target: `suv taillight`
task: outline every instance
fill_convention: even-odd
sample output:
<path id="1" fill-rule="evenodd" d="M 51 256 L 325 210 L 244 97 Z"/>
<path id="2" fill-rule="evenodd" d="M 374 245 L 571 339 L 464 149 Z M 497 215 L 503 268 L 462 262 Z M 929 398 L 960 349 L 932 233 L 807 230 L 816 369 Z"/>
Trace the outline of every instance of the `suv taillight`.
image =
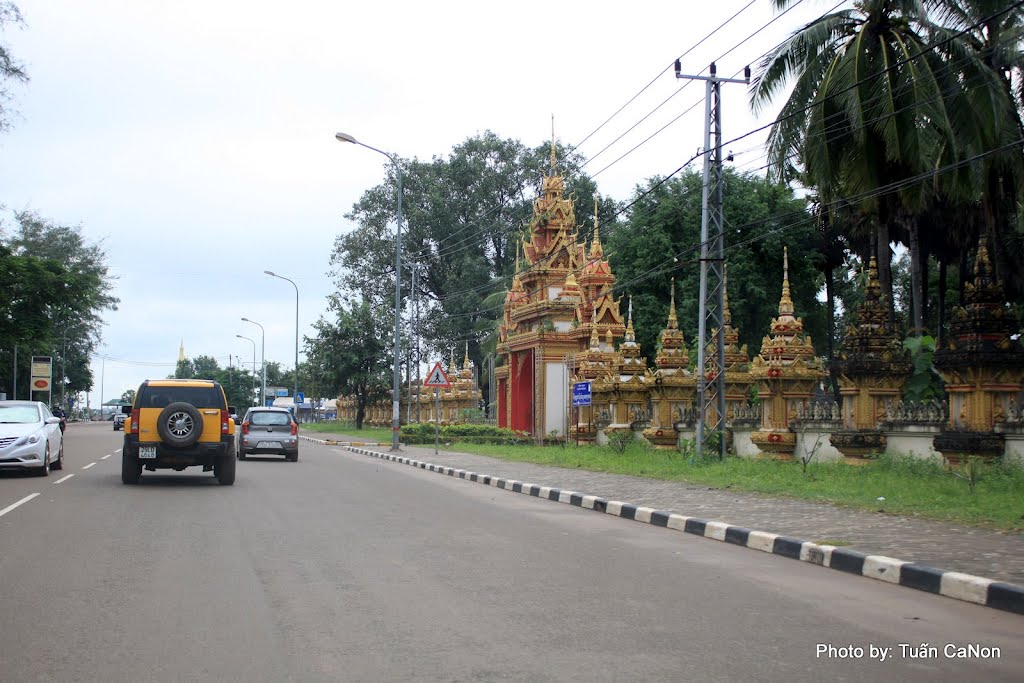
<path id="1" fill-rule="evenodd" d="M 242 430 L 242 434 L 246 434 L 245 435 L 249 434 L 249 431 L 250 423 L 246 421 L 247 422 L 243 422 L 241 426 Z"/>
<path id="2" fill-rule="evenodd" d="M 131 422 L 130 433 L 135 434 L 139 434 L 140 409 L 133 409 L 131 413 Z"/>
<path id="3" fill-rule="evenodd" d="M 224 410 L 220 410 L 221 428 L 221 434 L 229 434 L 229 423 L 230 419 L 228 411 Z"/>
<path id="4" fill-rule="evenodd" d="M 298 426 L 297 422 L 293 421 L 291 425 L 290 435 L 294 436 L 298 434 L 297 433 Z"/>

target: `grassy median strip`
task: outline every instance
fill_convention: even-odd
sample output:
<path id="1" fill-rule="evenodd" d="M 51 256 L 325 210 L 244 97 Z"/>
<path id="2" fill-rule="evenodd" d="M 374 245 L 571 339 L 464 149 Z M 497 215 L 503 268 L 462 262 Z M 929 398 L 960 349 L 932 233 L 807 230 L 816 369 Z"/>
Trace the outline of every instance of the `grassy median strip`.
<path id="1" fill-rule="evenodd" d="M 995 464 L 983 465 L 972 494 L 962 468 L 947 469 L 938 463 L 907 457 L 884 456 L 858 467 L 841 463 L 811 463 L 805 471 L 799 462 L 737 458 L 693 460 L 676 451 L 665 451 L 632 444 L 621 454 L 603 446 L 553 446 L 452 443 L 442 445 L 445 450 L 476 454 L 505 460 L 685 482 L 715 488 L 823 502 L 864 510 L 950 521 L 1006 531 L 1024 531 L 1024 468 Z M 390 442 L 391 432 L 388 428 L 343 429 L 339 423 L 302 424 L 303 430 L 345 434 L 362 441 Z"/>

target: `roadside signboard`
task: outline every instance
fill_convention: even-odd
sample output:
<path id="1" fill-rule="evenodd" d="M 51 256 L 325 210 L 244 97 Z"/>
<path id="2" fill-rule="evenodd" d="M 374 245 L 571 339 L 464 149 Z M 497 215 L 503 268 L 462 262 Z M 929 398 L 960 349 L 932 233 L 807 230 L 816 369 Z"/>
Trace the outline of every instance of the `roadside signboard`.
<path id="1" fill-rule="evenodd" d="M 591 382 L 577 382 L 573 384 L 572 405 L 575 407 L 586 406 L 590 406 L 592 403 Z"/>
<path id="2" fill-rule="evenodd" d="M 33 356 L 31 360 L 31 391 L 46 392 L 51 391 L 52 377 L 52 358 L 48 356 Z"/>
<path id="3" fill-rule="evenodd" d="M 424 382 L 424 386 L 438 388 L 450 388 L 450 383 L 442 367 L 441 362 L 436 362 L 433 368 L 427 376 L 426 380 Z"/>
<path id="4" fill-rule="evenodd" d="M 304 404 L 305 400 L 304 392 L 296 392 L 294 400 L 295 404 Z"/>

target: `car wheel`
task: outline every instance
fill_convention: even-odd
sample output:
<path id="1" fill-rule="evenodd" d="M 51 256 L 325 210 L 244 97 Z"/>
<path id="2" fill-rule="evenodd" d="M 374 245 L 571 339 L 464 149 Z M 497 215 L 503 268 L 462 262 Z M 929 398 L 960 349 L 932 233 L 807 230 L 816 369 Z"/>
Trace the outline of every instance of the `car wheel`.
<path id="1" fill-rule="evenodd" d="M 122 450 L 122 470 L 121 475 L 122 483 L 126 485 L 133 485 L 138 483 L 142 473 L 142 463 L 136 458 Z"/>
<path id="2" fill-rule="evenodd" d="M 61 441 L 58 454 L 56 462 L 52 463 L 51 469 L 56 470 L 63 470 L 63 439 Z"/>
<path id="3" fill-rule="evenodd" d="M 297 462 L 298 458 L 298 451 L 295 452 L 290 454 L 286 454 L 286 459 L 289 461 L 293 462 Z"/>
<path id="4" fill-rule="evenodd" d="M 191 404 L 184 402 L 173 402 L 162 410 L 157 421 L 157 430 L 159 435 L 164 442 L 175 447 L 186 447 L 191 446 L 199 440 L 203 430 L 203 420 L 198 410 Z"/>
<path id="5" fill-rule="evenodd" d="M 36 470 L 37 476 L 45 477 L 49 475 L 50 469 L 50 451 L 48 442 L 45 447 L 42 466 L 38 467 Z"/>
<path id="6" fill-rule="evenodd" d="M 233 484 L 235 480 L 236 466 L 236 459 L 229 456 L 222 456 L 215 465 L 214 473 L 217 478 L 220 485 L 228 486 Z"/>
<path id="7" fill-rule="evenodd" d="M 238 449 L 238 459 L 242 460 L 246 460 L 247 454 L 246 450 L 244 447 Z"/>

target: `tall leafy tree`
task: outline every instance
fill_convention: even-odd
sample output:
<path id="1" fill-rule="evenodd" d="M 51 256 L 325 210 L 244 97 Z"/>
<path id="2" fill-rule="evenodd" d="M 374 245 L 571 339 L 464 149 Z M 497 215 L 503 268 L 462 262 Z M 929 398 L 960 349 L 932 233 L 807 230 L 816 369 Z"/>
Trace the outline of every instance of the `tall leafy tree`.
<path id="1" fill-rule="evenodd" d="M 380 316 L 375 315 L 368 301 L 346 303 L 335 297 L 330 304 L 335 317 L 333 321 L 320 318 L 314 325 L 316 336 L 307 340 L 308 357 L 314 359 L 323 370 L 322 380 L 325 386 L 335 388 L 341 395 L 353 397 L 357 403 L 356 428 L 361 428 L 367 405 L 387 397 L 391 376 L 388 337 L 386 329 L 382 329 Z"/>
<path id="2" fill-rule="evenodd" d="M 516 246 L 532 214 L 532 202 L 551 163 L 550 143 L 530 149 L 517 140 L 502 139 L 489 131 L 458 144 L 446 158 L 436 157 L 430 161 L 400 160 L 403 176 L 403 293 L 409 297 L 412 264 L 419 264 L 418 292 L 421 311 L 420 333 L 428 350 L 447 358 L 451 349 L 469 340 L 471 359 L 481 362 L 480 340 L 488 334 L 501 311 L 487 298 L 507 286 L 516 256 Z M 347 216 L 358 227 L 336 239 L 331 261 L 339 292 L 365 299 L 378 316 L 389 316 L 393 326 L 394 246 L 395 179 L 390 165 L 385 182 L 367 191 Z M 577 220 L 583 233 L 592 229 L 592 204 L 597 186 L 581 170 L 581 159 L 560 146 L 556 147 L 557 171 L 566 177 L 566 192 L 577 201 Z"/>
<path id="3" fill-rule="evenodd" d="M 26 84 L 30 79 L 23 65 L 14 56 L 6 43 L 0 42 L 0 131 L 6 131 L 10 126 L 10 118 L 11 114 L 10 105 L 12 98 L 10 83 Z M 16 3 L 4 0 L 0 2 L 0 31 L 4 31 L 10 26 L 24 26 L 24 21 Z"/>
<path id="4" fill-rule="evenodd" d="M 826 348 L 826 312 L 816 298 L 821 283 L 816 224 L 804 201 L 795 197 L 787 187 L 752 175 L 741 175 L 728 168 L 725 172 L 724 214 L 726 220 L 725 255 L 727 268 L 729 301 L 733 322 L 752 356 L 756 354 L 778 308 L 782 284 L 783 247 L 788 245 L 791 287 L 796 308 L 819 347 Z M 699 259 L 702 174 L 691 170 L 666 182 L 655 178 L 638 188 L 627 219 L 608 234 L 605 251 L 616 277 L 616 295 L 633 297 L 633 313 L 637 339 L 649 359 L 655 358 L 657 338 L 667 321 L 672 279 L 675 278 L 678 320 L 689 344 L 697 339 L 699 302 Z"/>
<path id="5" fill-rule="evenodd" d="M 106 254 L 101 243 L 88 243 L 80 226 L 59 225 L 32 212 L 16 212 L 17 229 L 7 242 L 13 253 L 45 260 L 59 265 L 63 274 L 56 300 L 35 313 L 48 319 L 49 326 L 44 335 L 37 331 L 26 340 L 35 345 L 38 352 L 46 351 L 55 357 L 55 369 L 65 370 L 70 366 L 84 366 L 87 372 L 64 378 L 63 385 L 69 393 L 90 390 L 93 380 L 87 360 L 102 338 L 103 311 L 116 309 L 119 299 L 113 295 L 113 276 L 109 273 Z"/>

